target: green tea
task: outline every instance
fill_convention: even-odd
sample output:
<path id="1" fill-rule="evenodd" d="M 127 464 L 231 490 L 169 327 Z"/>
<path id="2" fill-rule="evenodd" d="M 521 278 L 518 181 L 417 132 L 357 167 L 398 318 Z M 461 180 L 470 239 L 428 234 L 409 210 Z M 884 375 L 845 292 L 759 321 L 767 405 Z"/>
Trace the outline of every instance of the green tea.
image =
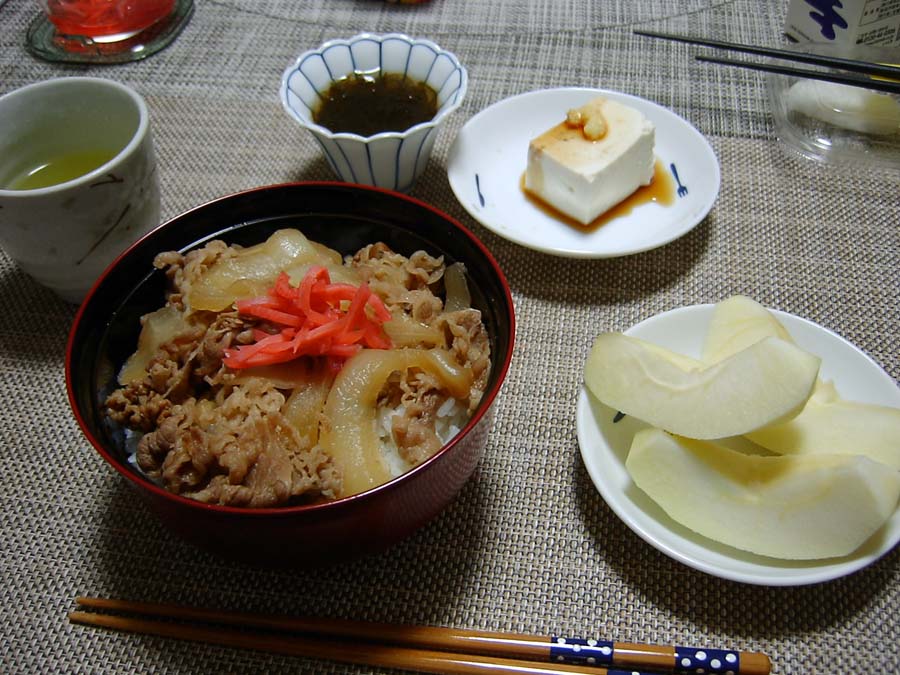
<path id="1" fill-rule="evenodd" d="M 70 181 L 86 174 L 104 164 L 114 157 L 116 153 L 106 150 L 91 150 L 60 155 L 51 158 L 27 169 L 12 178 L 7 184 L 7 189 L 16 190 L 30 190 L 48 187 Z"/>

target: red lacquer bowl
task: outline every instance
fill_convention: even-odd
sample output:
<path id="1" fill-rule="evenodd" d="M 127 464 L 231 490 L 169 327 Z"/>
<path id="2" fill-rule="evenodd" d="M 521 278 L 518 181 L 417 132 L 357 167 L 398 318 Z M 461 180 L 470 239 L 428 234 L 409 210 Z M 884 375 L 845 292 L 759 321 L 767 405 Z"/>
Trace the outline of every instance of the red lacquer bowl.
<path id="1" fill-rule="evenodd" d="M 492 255 L 474 235 L 454 219 L 421 201 L 394 192 L 342 183 L 299 183 L 258 188 L 212 201 L 168 221 L 131 246 L 103 273 L 80 307 L 69 336 L 66 364 L 67 391 L 73 412 L 88 441 L 113 468 L 120 473 L 160 518 L 184 540 L 229 557 L 257 563 L 319 564 L 381 550 L 409 535 L 440 512 L 468 480 L 486 448 L 494 403 L 508 370 L 514 344 L 515 320 L 509 285 Z M 473 305 L 480 309 L 491 339 L 493 369 L 481 404 L 460 434 L 425 463 L 388 483 L 358 495 L 323 504 L 265 509 L 247 509 L 208 505 L 175 495 L 142 476 L 127 460 L 123 431 L 103 415 L 103 400 L 116 385 L 114 376 L 136 345 L 140 316 L 164 304 L 164 275 L 151 264 L 160 251 L 192 249 L 216 238 L 246 246 L 263 241 L 276 229 L 295 227 L 312 239 L 347 254 L 378 240 L 407 255 L 418 249 L 445 256 L 447 264 L 461 260 L 466 266 Z"/>

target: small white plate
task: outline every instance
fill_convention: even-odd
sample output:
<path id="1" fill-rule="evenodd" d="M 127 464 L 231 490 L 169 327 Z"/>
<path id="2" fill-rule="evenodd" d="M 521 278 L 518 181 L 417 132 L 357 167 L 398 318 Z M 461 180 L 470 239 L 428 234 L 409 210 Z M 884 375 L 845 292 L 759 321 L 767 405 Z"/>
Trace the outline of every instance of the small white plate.
<path id="1" fill-rule="evenodd" d="M 624 465 L 634 432 L 645 425 L 627 415 L 614 424 L 615 411 L 599 403 L 582 385 L 578 400 L 576 419 L 577 434 L 583 461 L 592 480 L 603 498 L 622 521 L 640 537 L 668 556 L 698 570 L 726 579 L 753 584 L 776 586 L 792 586 L 823 582 L 852 573 L 870 564 L 891 550 L 900 540 L 900 509 L 859 549 L 846 557 L 815 561 L 789 561 L 755 555 L 712 541 L 676 523 L 632 482 Z M 867 403 L 900 407 L 900 392 L 890 376 L 863 352 L 836 334 L 805 319 L 773 310 L 798 345 L 821 358 L 820 378 L 834 382 L 842 398 Z M 625 333 L 698 358 L 714 305 L 697 305 L 664 312 L 634 326 Z"/>
<path id="2" fill-rule="evenodd" d="M 472 217 L 497 234 L 521 245 L 550 254 L 576 258 L 601 258 L 627 255 L 659 247 L 685 234 L 703 220 L 716 200 L 720 184 L 720 170 L 716 156 L 706 139 L 689 123 L 671 111 L 647 100 L 618 92 L 585 88 L 562 88 L 529 92 L 500 101 L 472 117 L 459 132 L 449 153 L 448 174 L 450 185 L 459 201 Z M 591 231 L 582 231 L 551 216 L 531 202 L 521 190 L 521 180 L 526 168 L 529 141 L 564 119 L 566 111 L 601 95 L 638 109 L 655 125 L 655 155 L 673 177 L 672 164 L 686 193 L 674 196 L 674 203 L 664 206 L 654 202 L 645 203 Z"/>

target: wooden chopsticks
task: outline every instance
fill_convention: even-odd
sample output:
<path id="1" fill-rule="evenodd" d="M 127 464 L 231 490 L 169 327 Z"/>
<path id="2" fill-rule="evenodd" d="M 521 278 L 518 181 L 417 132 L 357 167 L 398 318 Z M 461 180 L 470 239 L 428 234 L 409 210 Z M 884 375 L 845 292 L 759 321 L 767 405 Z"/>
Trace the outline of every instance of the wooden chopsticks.
<path id="1" fill-rule="evenodd" d="M 310 619 L 218 611 L 175 605 L 78 596 L 75 603 L 82 609 L 68 614 L 71 622 L 118 630 L 356 664 L 455 675 L 546 675 L 565 673 L 572 675 L 636 675 L 702 668 L 709 674 L 732 672 L 736 675 L 768 675 L 772 666 L 768 657 L 758 652 L 661 646 L 476 631 L 437 627 L 358 622 L 329 619 Z"/>
<path id="2" fill-rule="evenodd" d="M 800 77 L 842 83 L 892 93 L 900 93 L 900 67 L 846 58 L 729 42 L 717 40 L 635 29 L 634 34 L 646 37 L 657 38 L 715 48 L 838 69 L 859 75 L 793 67 L 763 62 L 745 61 L 702 55 L 695 56 L 698 61 L 708 62 Z"/>

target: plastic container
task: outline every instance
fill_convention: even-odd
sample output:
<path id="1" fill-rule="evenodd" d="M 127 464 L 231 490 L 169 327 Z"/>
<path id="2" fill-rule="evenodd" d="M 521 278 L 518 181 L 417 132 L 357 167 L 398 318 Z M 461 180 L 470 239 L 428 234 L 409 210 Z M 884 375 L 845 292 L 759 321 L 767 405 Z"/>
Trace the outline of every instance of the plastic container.
<path id="1" fill-rule="evenodd" d="M 790 151 L 819 162 L 830 164 L 878 166 L 900 170 L 900 96 L 857 87 L 770 73 L 767 77 L 767 88 L 776 134 Z M 895 64 L 898 60 L 898 49 L 857 45 L 849 47 L 816 44 L 793 47 L 798 50 L 881 63 Z"/>

